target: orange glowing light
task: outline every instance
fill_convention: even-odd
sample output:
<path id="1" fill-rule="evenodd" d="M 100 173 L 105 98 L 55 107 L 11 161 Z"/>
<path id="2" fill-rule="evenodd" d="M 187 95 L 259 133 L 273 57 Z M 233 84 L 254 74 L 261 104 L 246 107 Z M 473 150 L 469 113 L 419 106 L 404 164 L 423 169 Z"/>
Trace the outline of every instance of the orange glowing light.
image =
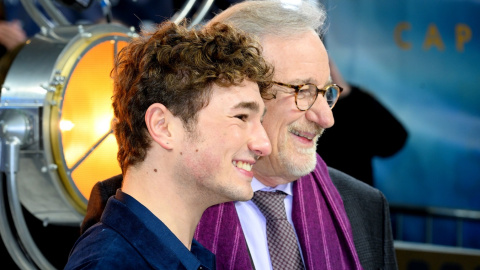
<path id="1" fill-rule="evenodd" d="M 107 40 L 96 45 L 86 52 L 77 64 L 71 75 L 64 95 L 60 125 L 63 153 L 67 167 L 75 184 L 83 196 L 88 200 L 91 189 L 96 182 L 121 173 L 116 157 L 118 147 L 115 138 L 111 132 L 111 122 L 113 118 L 113 111 L 111 103 L 111 98 L 113 94 L 113 81 L 110 76 L 114 60 L 114 54 L 126 45 L 125 41 L 114 42 Z M 62 128 L 62 123 L 68 127 L 71 122 L 70 130 Z"/>

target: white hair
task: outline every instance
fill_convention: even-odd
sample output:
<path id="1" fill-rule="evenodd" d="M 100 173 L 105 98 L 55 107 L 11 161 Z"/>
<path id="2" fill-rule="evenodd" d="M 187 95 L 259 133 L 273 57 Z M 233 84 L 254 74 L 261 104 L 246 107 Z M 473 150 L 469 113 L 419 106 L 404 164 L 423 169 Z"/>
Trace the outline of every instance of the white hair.
<path id="1" fill-rule="evenodd" d="M 261 39 L 263 37 L 267 35 L 272 35 L 287 38 L 295 34 L 300 34 L 309 31 L 315 31 L 318 35 L 322 35 L 324 31 L 324 25 L 326 17 L 326 10 L 319 4 L 313 4 L 309 1 L 299 0 L 294 1 L 278 0 L 267 0 L 261 1 L 258 0 L 254 1 L 245 1 L 234 5 L 214 17 L 208 24 L 218 22 L 227 23 L 246 32 L 254 35 Z"/>

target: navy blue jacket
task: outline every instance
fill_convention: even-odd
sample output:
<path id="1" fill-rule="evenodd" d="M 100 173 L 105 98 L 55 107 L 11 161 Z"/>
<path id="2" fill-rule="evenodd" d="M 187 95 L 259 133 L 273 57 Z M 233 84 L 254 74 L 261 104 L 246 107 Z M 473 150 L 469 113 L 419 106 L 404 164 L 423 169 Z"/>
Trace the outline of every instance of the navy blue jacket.
<path id="1" fill-rule="evenodd" d="M 202 269 L 215 269 L 215 256 L 194 239 L 192 243 L 191 253 L 170 230 L 151 212 L 132 197 L 118 190 L 116 195 L 108 200 L 100 222 L 88 230 L 78 239 L 73 248 L 65 269 L 189 269 L 193 270 Z"/>

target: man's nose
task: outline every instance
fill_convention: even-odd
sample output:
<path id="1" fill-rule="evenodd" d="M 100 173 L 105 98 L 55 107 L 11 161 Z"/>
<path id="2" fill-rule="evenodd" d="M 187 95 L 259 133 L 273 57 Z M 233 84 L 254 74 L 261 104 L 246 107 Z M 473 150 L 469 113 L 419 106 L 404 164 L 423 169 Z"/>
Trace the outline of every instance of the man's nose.
<path id="1" fill-rule="evenodd" d="M 252 138 L 250 141 L 248 146 L 250 150 L 254 152 L 257 156 L 266 156 L 270 154 L 272 149 L 270 141 L 265 130 L 263 126 L 260 123 L 256 125 L 252 134 Z"/>
<path id="2" fill-rule="evenodd" d="M 307 119 L 308 120 L 317 124 L 322 128 L 326 129 L 332 127 L 334 123 L 334 119 L 333 115 L 332 110 L 328 104 L 326 99 L 323 96 L 319 95 L 317 99 L 310 109 L 306 111 L 306 115 L 305 115 Z"/>

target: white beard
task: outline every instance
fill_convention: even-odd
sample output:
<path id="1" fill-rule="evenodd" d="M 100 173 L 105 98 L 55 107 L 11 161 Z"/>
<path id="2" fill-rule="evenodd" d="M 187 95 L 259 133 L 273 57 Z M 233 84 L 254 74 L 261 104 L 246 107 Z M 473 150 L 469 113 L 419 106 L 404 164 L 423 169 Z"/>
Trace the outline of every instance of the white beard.
<path id="1" fill-rule="evenodd" d="M 318 139 L 321 135 L 317 135 L 313 140 L 314 142 L 314 146 L 309 148 L 303 148 L 287 149 L 288 146 L 294 147 L 291 142 L 290 144 L 286 138 L 282 144 L 282 148 L 279 152 L 279 157 L 280 163 L 284 166 L 291 176 L 298 178 L 304 176 L 308 174 L 314 170 L 317 162 L 316 155 L 316 147 Z"/>

